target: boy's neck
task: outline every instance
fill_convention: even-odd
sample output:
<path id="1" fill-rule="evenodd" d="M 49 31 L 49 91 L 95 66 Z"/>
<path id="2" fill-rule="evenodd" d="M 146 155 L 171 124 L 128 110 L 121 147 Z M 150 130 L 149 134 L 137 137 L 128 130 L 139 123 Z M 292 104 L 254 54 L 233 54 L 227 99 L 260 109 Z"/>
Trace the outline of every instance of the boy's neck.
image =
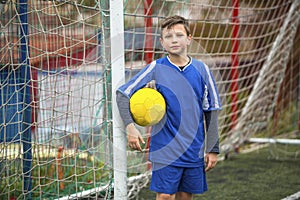
<path id="1" fill-rule="evenodd" d="M 186 66 L 190 61 L 190 57 L 188 55 L 182 56 L 183 55 L 174 56 L 176 55 L 171 55 L 169 54 L 168 56 L 171 62 L 176 65 L 179 66 Z"/>

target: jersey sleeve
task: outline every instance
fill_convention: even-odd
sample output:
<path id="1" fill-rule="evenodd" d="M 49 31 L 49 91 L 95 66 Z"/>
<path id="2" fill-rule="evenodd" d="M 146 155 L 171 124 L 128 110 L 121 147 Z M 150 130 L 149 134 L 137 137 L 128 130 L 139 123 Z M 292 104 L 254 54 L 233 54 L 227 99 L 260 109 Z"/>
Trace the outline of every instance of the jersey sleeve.
<path id="1" fill-rule="evenodd" d="M 135 92 L 141 88 L 145 87 L 146 84 L 152 80 L 153 80 L 153 74 L 156 63 L 154 60 L 153 62 L 149 64 L 138 73 L 126 83 L 120 87 L 118 88 L 117 92 L 120 92 L 126 96 L 130 98 Z"/>
<path id="2" fill-rule="evenodd" d="M 120 115 L 123 121 L 125 126 L 126 126 L 134 121 L 133 120 L 130 111 L 129 100 L 132 95 L 139 89 L 143 87 L 149 82 L 152 81 L 154 68 L 156 64 L 157 63 L 153 62 L 152 63 L 148 65 L 144 68 L 126 83 L 118 88 L 116 92 L 117 102 L 118 107 L 119 109 Z"/>
<path id="3" fill-rule="evenodd" d="M 123 94 L 117 91 L 116 99 L 118 108 L 119 110 L 120 115 L 123 121 L 125 127 L 127 127 L 127 125 L 134 122 L 134 121 L 131 115 L 130 110 L 129 102 L 129 98 L 127 97 Z"/>
<path id="4" fill-rule="evenodd" d="M 206 74 L 205 79 L 205 88 L 203 102 L 203 109 L 204 111 L 221 110 L 222 108 L 222 107 L 219 94 L 214 77 L 213 76 L 207 65 L 204 65 Z"/>

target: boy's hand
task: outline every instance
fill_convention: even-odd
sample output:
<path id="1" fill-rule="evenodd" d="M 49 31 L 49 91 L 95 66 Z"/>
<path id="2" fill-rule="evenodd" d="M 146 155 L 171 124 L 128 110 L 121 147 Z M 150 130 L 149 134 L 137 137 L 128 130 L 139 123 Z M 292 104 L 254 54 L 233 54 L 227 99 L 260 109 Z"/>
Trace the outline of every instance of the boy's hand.
<path id="1" fill-rule="evenodd" d="M 205 162 L 206 166 L 205 170 L 206 172 L 215 167 L 217 163 L 217 153 L 213 153 L 213 152 L 211 153 L 207 153 L 205 156 Z"/>
<path id="2" fill-rule="evenodd" d="M 128 145 L 131 149 L 142 151 L 143 151 L 140 144 L 141 141 L 144 145 L 145 142 L 142 137 L 140 133 L 133 123 L 129 124 L 128 124 L 126 128 L 127 133 L 127 137 Z"/>
<path id="3" fill-rule="evenodd" d="M 148 82 L 145 87 L 147 88 L 151 88 L 156 90 L 156 82 L 157 81 L 153 80 L 149 82 Z"/>

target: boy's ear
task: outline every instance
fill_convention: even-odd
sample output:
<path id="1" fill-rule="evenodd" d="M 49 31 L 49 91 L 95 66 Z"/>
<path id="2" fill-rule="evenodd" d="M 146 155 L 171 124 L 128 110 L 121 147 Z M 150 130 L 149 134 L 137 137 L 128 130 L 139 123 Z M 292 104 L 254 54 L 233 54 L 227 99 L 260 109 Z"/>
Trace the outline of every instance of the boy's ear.
<path id="1" fill-rule="evenodd" d="M 188 45 L 190 45 L 192 40 L 192 36 L 190 34 L 187 38 L 188 41 L 187 42 Z"/>

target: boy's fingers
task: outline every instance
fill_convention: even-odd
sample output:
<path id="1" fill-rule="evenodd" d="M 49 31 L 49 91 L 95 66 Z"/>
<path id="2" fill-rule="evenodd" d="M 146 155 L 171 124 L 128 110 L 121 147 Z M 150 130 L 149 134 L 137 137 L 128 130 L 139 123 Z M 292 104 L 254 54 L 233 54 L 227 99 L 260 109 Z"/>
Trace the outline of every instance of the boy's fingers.
<path id="1" fill-rule="evenodd" d="M 138 145 L 137 150 L 142 151 L 142 149 L 140 145 Z"/>
<path id="2" fill-rule="evenodd" d="M 145 142 L 143 138 L 143 137 L 140 136 L 139 139 L 144 145 L 145 143 Z"/>
<path id="3" fill-rule="evenodd" d="M 205 159 L 205 164 L 208 165 L 208 156 L 206 154 Z"/>
<path id="4" fill-rule="evenodd" d="M 138 143 L 138 147 L 137 147 L 139 151 L 143 151 L 143 150 L 139 142 Z M 140 135 L 139 139 L 144 145 L 145 143 L 145 142 L 141 136 Z"/>
<path id="5" fill-rule="evenodd" d="M 205 157 L 205 162 L 206 166 L 205 171 L 209 171 L 211 167 L 211 163 L 209 159 L 209 157 L 207 154 Z"/>
<path id="6" fill-rule="evenodd" d="M 142 151 L 142 148 L 139 141 L 134 141 L 136 142 L 129 143 L 128 146 L 132 149 Z"/>
<path id="7" fill-rule="evenodd" d="M 205 170 L 205 171 L 209 171 L 212 167 L 211 162 L 208 162 L 206 167 Z"/>
<path id="8" fill-rule="evenodd" d="M 156 84 L 155 80 L 151 80 L 153 81 L 148 82 L 145 87 L 149 88 L 156 89 Z"/>
<path id="9" fill-rule="evenodd" d="M 210 168 L 206 167 L 205 170 L 207 172 L 208 172 Z"/>
<path id="10" fill-rule="evenodd" d="M 207 165 L 205 169 L 205 171 L 209 171 L 211 169 L 215 167 L 217 162 L 213 161 L 209 161 L 206 163 Z"/>
<path id="11" fill-rule="evenodd" d="M 132 149 L 142 151 L 142 149 L 139 142 L 135 142 L 137 143 L 130 145 L 130 149 L 131 147 Z"/>

